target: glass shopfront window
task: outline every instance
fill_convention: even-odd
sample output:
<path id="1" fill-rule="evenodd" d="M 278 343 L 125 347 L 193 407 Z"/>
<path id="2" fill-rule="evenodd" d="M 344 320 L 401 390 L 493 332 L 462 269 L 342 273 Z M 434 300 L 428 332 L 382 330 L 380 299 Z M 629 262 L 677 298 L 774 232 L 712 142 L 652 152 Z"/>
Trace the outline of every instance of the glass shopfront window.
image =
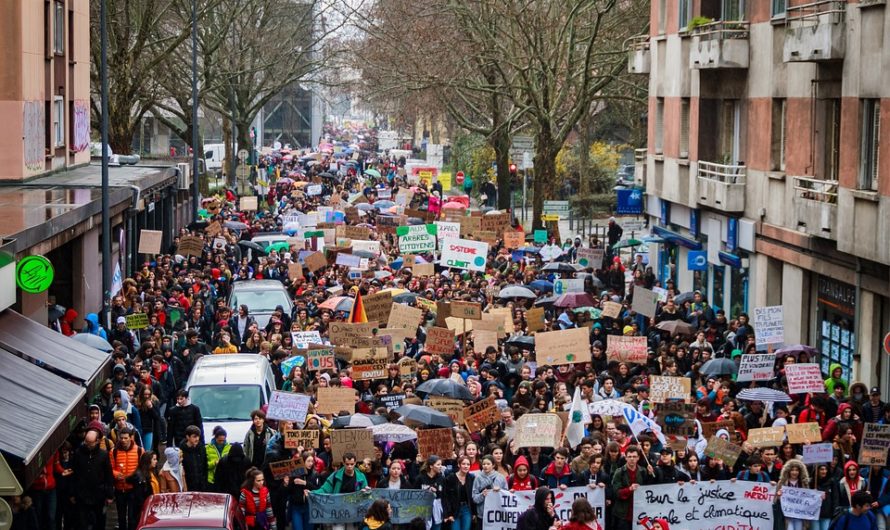
<path id="1" fill-rule="evenodd" d="M 856 349 L 856 342 L 854 324 L 856 293 L 854 286 L 820 275 L 817 279 L 817 310 L 818 316 L 817 329 L 818 337 L 814 346 L 820 350 L 821 356 L 821 369 L 827 376 L 830 364 L 835 363 L 841 364 L 843 368 L 843 376 L 847 381 L 851 381 L 853 359 Z"/>

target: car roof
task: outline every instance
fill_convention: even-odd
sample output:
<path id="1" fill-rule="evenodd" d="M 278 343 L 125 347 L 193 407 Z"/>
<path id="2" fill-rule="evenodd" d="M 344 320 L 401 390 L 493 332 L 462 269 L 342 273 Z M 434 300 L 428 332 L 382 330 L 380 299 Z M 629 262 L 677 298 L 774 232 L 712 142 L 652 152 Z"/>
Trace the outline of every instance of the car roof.
<path id="1" fill-rule="evenodd" d="M 230 507 L 234 500 L 231 495 L 218 493 L 183 492 L 181 493 L 163 493 L 150 496 L 145 505 L 139 529 L 172 527 L 185 528 L 196 526 L 226 528 Z"/>
<path id="2" fill-rule="evenodd" d="M 251 280 L 244 280 L 233 282 L 232 287 L 232 291 L 247 290 L 282 290 L 286 291 L 286 289 L 280 280 L 269 280 L 253 279 Z"/>
<path id="3" fill-rule="evenodd" d="M 255 354 L 221 354 L 219 355 L 206 355 L 199 358 L 188 379 L 188 387 L 196 386 L 226 384 L 253 384 L 260 385 L 264 383 L 269 364 L 265 357 Z"/>

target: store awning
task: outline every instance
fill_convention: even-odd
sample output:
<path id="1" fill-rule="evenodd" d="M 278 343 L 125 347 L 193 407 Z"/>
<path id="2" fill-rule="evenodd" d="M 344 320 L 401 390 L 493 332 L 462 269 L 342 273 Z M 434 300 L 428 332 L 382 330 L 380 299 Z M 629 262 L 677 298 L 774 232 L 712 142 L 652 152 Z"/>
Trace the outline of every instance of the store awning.
<path id="1" fill-rule="evenodd" d="M 719 259 L 721 262 L 734 268 L 742 268 L 742 258 L 731 253 L 720 251 L 718 254 Z"/>
<path id="2" fill-rule="evenodd" d="M 24 359 L 41 365 L 63 377 L 74 381 L 87 387 L 91 394 L 95 391 L 94 385 L 101 384 L 110 361 L 110 355 L 65 336 L 12 310 L 7 310 L 0 313 L 0 347 L 5 349 Z"/>
<path id="3" fill-rule="evenodd" d="M 9 462 L 26 489 L 33 480 L 41 468 L 55 452 L 77 423 L 83 406 L 86 388 L 66 380 L 0 347 L 0 450 L 12 458 Z"/>
<path id="4" fill-rule="evenodd" d="M 701 242 L 689 238 L 668 229 L 658 226 L 652 226 L 651 229 L 652 233 L 661 237 L 670 243 L 676 244 L 687 248 L 691 250 L 701 250 L 702 246 Z"/>

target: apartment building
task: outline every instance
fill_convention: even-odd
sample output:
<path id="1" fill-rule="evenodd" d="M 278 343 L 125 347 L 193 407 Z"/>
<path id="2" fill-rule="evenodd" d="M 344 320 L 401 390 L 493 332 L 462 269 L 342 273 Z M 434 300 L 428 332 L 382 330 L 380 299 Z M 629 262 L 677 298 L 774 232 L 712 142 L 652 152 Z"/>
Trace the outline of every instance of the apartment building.
<path id="1" fill-rule="evenodd" d="M 884 69 L 890 53 L 890 8 L 885 0 L 652 0 L 650 32 L 628 41 L 628 71 L 649 76 L 648 147 L 637 152 L 636 179 L 646 190 L 650 227 L 664 242 L 650 247 L 650 258 L 661 281 L 673 280 L 682 292 L 698 288 L 731 318 L 760 306 L 783 305 L 786 344 L 805 343 L 819 348 L 824 371 L 832 361 L 844 365 L 845 377 L 871 385 L 890 380 L 890 362 L 883 361 L 882 340 L 890 329 L 890 141 L 890 68 Z"/>

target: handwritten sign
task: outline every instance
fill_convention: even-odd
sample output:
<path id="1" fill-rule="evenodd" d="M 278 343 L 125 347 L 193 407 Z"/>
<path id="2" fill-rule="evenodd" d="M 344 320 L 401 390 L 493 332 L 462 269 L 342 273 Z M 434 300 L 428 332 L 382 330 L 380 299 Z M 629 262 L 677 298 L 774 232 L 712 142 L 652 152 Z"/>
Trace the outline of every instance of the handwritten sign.
<path id="1" fill-rule="evenodd" d="M 292 331 L 291 333 L 293 342 L 296 348 L 301 349 L 308 349 L 311 344 L 322 344 L 322 340 L 320 334 L 317 330 L 313 330 L 309 331 Z"/>
<path id="2" fill-rule="evenodd" d="M 382 379 L 386 377 L 387 373 L 387 368 L 389 363 L 386 358 L 373 358 L 369 359 L 353 359 L 352 364 L 352 380 L 365 380 Z"/>
<path id="3" fill-rule="evenodd" d="M 742 450 L 741 446 L 732 443 L 722 438 L 715 435 L 709 439 L 704 454 L 710 458 L 716 458 L 722 460 L 730 469 L 734 466 L 740 455 Z"/>
<path id="4" fill-rule="evenodd" d="M 863 433 L 862 441 L 858 460 L 860 465 L 870 465 L 883 466 L 887 465 L 888 450 L 890 452 L 890 425 L 883 425 L 872 423 L 865 423 Z"/>
<path id="5" fill-rule="evenodd" d="M 545 329 L 545 312 L 543 307 L 536 307 L 526 311 L 525 315 L 528 331 L 533 333 Z"/>
<path id="6" fill-rule="evenodd" d="M 392 305 L 392 291 L 384 291 L 362 297 L 367 318 L 371 322 L 377 322 L 382 326 L 388 325 L 389 317 Z"/>
<path id="7" fill-rule="evenodd" d="M 621 313 L 623 308 L 622 304 L 615 302 L 608 301 L 604 303 L 602 314 L 603 317 L 614 318 L 618 318 Z"/>
<path id="8" fill-rule="evenodd" d="M 822 503 L 822 498 L 823 492 L 817 490 L 784 486 L 781 490 L 781 495 L 780 499 L 783 515 L 788 518 L 807 520 L 818 520 Z"/>
<path id="9" fill-rule="evenodd" d="M 349 346 L 360 347 L 363 339 L 371 337 L 378 326 L 376 322 L 355 323 L 341 322 L 335 322 L 331 321 L 329 327 L 329 336 L 332 343 L 341 346 Z"/>
<path id="10" fill-rule="evenodd" d="M 485 497 L 484 508 L 482 515 L 482 530 L 515 530 L 520 516 L 525 512 L 534 507 L 535 490 L 511 492 L 503 489 L 498 491 L 492 491 Z M 586 497 L 593 509 L 599 528 L 606 528 L 605 517 L 605 488 L 572 487 L 556 492 L 553 506 L 556 520 L 561 521 L 570 521 L 573 501 L 581 497 Z"/>
<path id="11" fill-rule="evenodd" d="M 737 377 L 737 382 L 758 381 L 765 381 L 772 380 L 775 376 L 775 353 L 767 353 L 765 354 L 746 354 L 741 356 L 741 361 Z"/>
<path id="12" fill-rule="evenodd" d="M 432 517 L 435 494 L 428 491 L 408 489 L 393 490 L 387 489 L 373 489 L 369 493 L 359 492 L 344 494 L 318 494 L 310 492 L 308 497 L 309 505 L 310 523 L 317 524 L 332 524 L 359 523 L 363 521 L 372 502 L 377 499 L 386 499 L 392 508 L 391 523 L 397 525 L 406 525 L 419 516 L 423 521 Z"/>
<path id="13" fill-rule="evenodd" d="M 769 484 L 741 481 L 732 482 L 727 481 L 700 481 L 694 484 L 687 483 L 682 486 L 673 483 L 661 485 L 641 486 L 634 494 L 633 521 L 664 520 L 669 528 L 681 528 L 685 530 L 711 530 L 718 528 L 773 529 L 773 504 L 775 497 L 775 487 Z"/>
<path id="14" fill-rule="evenodd" d="M 444 240 L 441 252 L 440 263 L 448 267 L 481 272 L 485 272 L 485 268 L 490 244 L 466 239 L 460 239 L 450 238 Z"/>
<path id="15" fill-rule="evenodd" d="M 437 429 L 417 429 L 417 439 L 418 453 L 424 458 L 434 455 L 447 459 L 454 453 L 454 448 L 453 431 L 449 428 L 441 428 Z"/>
<path id="16" fill-rule="evenodd" d="M 403 329 L 416 330 L 420 323 L 424 313 L 421 309 L 397 303 L 392 304 L 388 320 L 388 324 L 387 328 L 399 328 Z"/>
<path id="17" fill-rule="evenodd" d="M 804 464 L 809 465 L 823 463 L 830 463 L 833 459 L 833 445 L 829 442 L 824 443 L 820 443 L 805 445 L 802 446 L 803 455 L 802 455 Z"/>
<path id="18" fill-rule="evenodd" d="M 184 256 L 200 256 L 203 254 L 204 244 L 203 238 L 198 236 L 184 236 L 180 238 L 177 248 L 177 253 Z"/>
<path id="19" fill-rule="evenodd" d="M 557 331 L 536 333 L 535 339 L 538 364 L 556 365 L 589 362 L 591 361 L 589 331 L 585 328 L 576 328 Z"/>
<path id="20" fill-rule="evenodd" d="M 314 252 L 304 257 L 304 263 L 309 271 L 313 273 L 327 266 L 328 264 L 327 260 L 324 253 L 320 252 Z"/>
<path id="21" fill-rule="evenodd" d="M 701 422 L 702 433 L 702 437 L 708 440 L 712 437 L 715 436 L 717 431 L 724 429 L 728 431 L 732 436 L 735 432 L 735 425 L 732 419 L 722 420 L 712 422 Z"/>
<path id="22" fill-rule="evenodd" d="M 424 277 L 433 276 L 435 273 L 435 265 L 432 263 L 418 263 L 413 266 L 412 273 L 415 276 L 420 277 Z"/>
<path id="23" fill-rule="evenodd" d="M 480 330 L 476 330 L 473 330 L 473 340 L 474 350 L 483 354 L 490 346 L 498 350 L 498 335 L 496 331 Z"/>
<path id="24" fill-rule="evenodd" d="M 335 370 L 336 368 L 335 356 L 332 349 L 310 349 L 307 354 L 306 366 L 308 371 Z"/>
<path id="25" fill-rule="evenodd" d="M 648 352 L 648 346 L 646 337 L 619 336 L 615 335 L 608 335 L 606 353 L 609 361 L 617 361 L 621 362 L 642 364 L 646 363 Z"/>
<path id="26" fill-rule="evenodd" d="M 437 327 L 433 327 L 428 330 L 424 350 L 430 353 L 445 355 L 452 355 L 455 349 L 454 342 L 455 335 L 454 330 Z"/>
<path id="27" fill-rule="evenodd" d="M 299 470 L 304 469 L 304 463 L 302 458 L 297 458 L 293 459 L 271 462 L 269 464 L 270 470 L 275 479 L 280 480 L 285 477 L 290 476 L 299 472 Z"/>
<path id="28" fill-rule="evenodd" d="M 525 241 L 524 240 L 525 236 L 523 232 L 515 231 L 504 231 L 503 235 L 504 247 L 511 250 L 518 249 L 524 246 Z"/>
<path id="29" fill-rule="evenodd" d="M 697 426 L 695 420 L 695 405 L 686 403 L 682 401 L 668 401 L 658 406 L 658 415 L 656 420 L 658 424 L 662 429 L 664 435 L 669 438 L 680 437 L 684 438 L 692 437 L 696 435 Z"/>
<path id="30" fill-rule="evenodd" d="M 579 248 L 577 251 L 577 263 L 585 268 L 596 269 L 602 269 L 602 262 L 604 258 L 604 249 L 586 248 Z"/>
<path id="31" fill-rule="evenodd" d="M 438 396 L 429 396 L 427 400 L 427 405 L 436 410 L 448 415 L 456 425 L 464 424 L 464 408 L 465 404 L 462 400 Z"/>
<path id="32" fill-rule="evenodd" d="M 131 330 L 138 330 L 147 328 L 149 323 L 148 315 L 145 313 L 133 313 L 129 315 L 126 315 L 126 327 Z"/>
<path id="33" fill-rule="evenodd" d="M 445 238 L 460 238 L 460 222 L 440 222 L 436 221 L 438 244 L 441 246 Z"/>
<path id="34" fill-rule="evenodd" d="M 753 323 L 757 346 L 765 345 L 779 344 L 784 342 L 784 315 L 782 306 L 768 306 L 766 307 L 756 307 L 754 310 Z"/>
<path id="35" fill-rule="evenodd" d="M 320 431 L 316 429 L 307 429 L 305 430 L 285 430 L 283 434 L 284 443 L 284 447 L 288 449 L 296 449 L 300 447 L 307 448 L 315 448 L 319 447 Z"/>
<path id="36" fill-rule="evenodd" d="M 481 304 L 476 302 L 454 301 L 450 305 L 450 316 L 475 320 L 482 320 L 482 315 Z"/>
<path id="37" fill-rule="evenodd" d="M 404 400 L 406 399 L 406 394 L 402 393 L 396 393 L 392 394 L 387 394 L 379 397 L 378 399 L 379 403 L 389 411 L 390 411 L 404 404 Z"/>
<path id="38" fill-rule="evenodd" d="M 816 443 L 822 441 L 821 430 L 818 423 L 814 422 L 786 424 L 786 434 L 790 443 L 795 444 Z"/>
<path id="39" fill-rule="evenodd" d="M 308 407 L 311 401 L 311 397 L 307 395 L 278 391 L 273 391 L 270 400 L 267 412 L 267 418 L 277 420 L 282 420 L 300 423 L 304 422 L 308 411 Z"/>
<path id="40" fill-rule="evenodd" d="M 756 448 L 773 447 L 778 447 L 782 445 L 785 437 L 785 430 L 783 425 L 778 427 L 758 428 L 749 430 L 747 442 Z"/>
<path id="41" fill-rule="evenodd" d="M 516 422 L 516 434 L 515 439 L 517 448 L 528 447 L 549 447 L 554 448 L 559 445 L 562 437 L 563 429 L 562 419 L 556 414 L 527 413 L 520 417 Z"/>
<path id="42" fill-rule="evenodd" d="M 245 211 L 256 211 L 258 208 L 258 201 L 257 197 L 253 196 L 244 196 L 240 198 L 239 204 L 240 210 Z"/>
<path id="43" fill-rule="evenodd" d="M 365 458 L 375 458 L 373 439 L 373 432 L 369 429 L 334 429 L 330 431 L 333 462 L 341 462 L 345 453 L 353 453 L 356 457 L 357 461 L 361 461 Z"/>
<path id="44" fill-rule="evenodd" d="M 344 388 L 322 387 L 317 389 L 317 396 L 316 411 L 321 414 L 332 414 L 336 415 L 343 411 L 354 413 L 355 409 L 356 397 L 355 390 L 351 388 Z"/>
<path id="45" fill-rule="evenodd" d="M 825 386 L 821 374 L 820 366 L 816 363 L 797 363 L 785 366 L 785 372 L 788 383 L 790 394 L 812 393 L 825 393 Z"/>
<path id="46" fill-rule="evenodd" d="M 481 401 L 472 404 L 464 408 L 464 421 L 470 432 L 478 432 L 493 423 L 500 421 L 500 413 L 498 409 L 493 396 L 489 397 Z"/>
<path id="47" fill-rule="evenodd" d="M 288 263 L 288 276 L 291 280 L 300 279 L 304 278 L 301 264 L 296 262 Z"/>
<path id="48" fill-rule="evenodd" d="M 143 254 L 155 255 L 160 253 L 163 235 L 163 231 L 148 230 L 144 229 L 140 231 L 138 253 Z"/>
<path id="49" fill-rule="evenodd" d="M 417 368 L 417 364 L 415 360 L 408 358 L 404 358 L 400 360 L 399 365 L 400 381 L 403 383 L 411 383 L 416 376 Z"/>
<path id="50" fill-rule="evenodd" d="M 650 399 L 656 403 L 663 403 L 668 400 L 684 400 L 691 395 L 691 380 L 686 377 L 673 377 L 653 375 L 649 377 Z"/>
<path id="51" fill-rule="evenodd" d="M 633 291 L 632 310 L 637 313 L 651 318 L 655 317 L 657 308 L 658 294 L 651 290 L 635 285 Z"/>

